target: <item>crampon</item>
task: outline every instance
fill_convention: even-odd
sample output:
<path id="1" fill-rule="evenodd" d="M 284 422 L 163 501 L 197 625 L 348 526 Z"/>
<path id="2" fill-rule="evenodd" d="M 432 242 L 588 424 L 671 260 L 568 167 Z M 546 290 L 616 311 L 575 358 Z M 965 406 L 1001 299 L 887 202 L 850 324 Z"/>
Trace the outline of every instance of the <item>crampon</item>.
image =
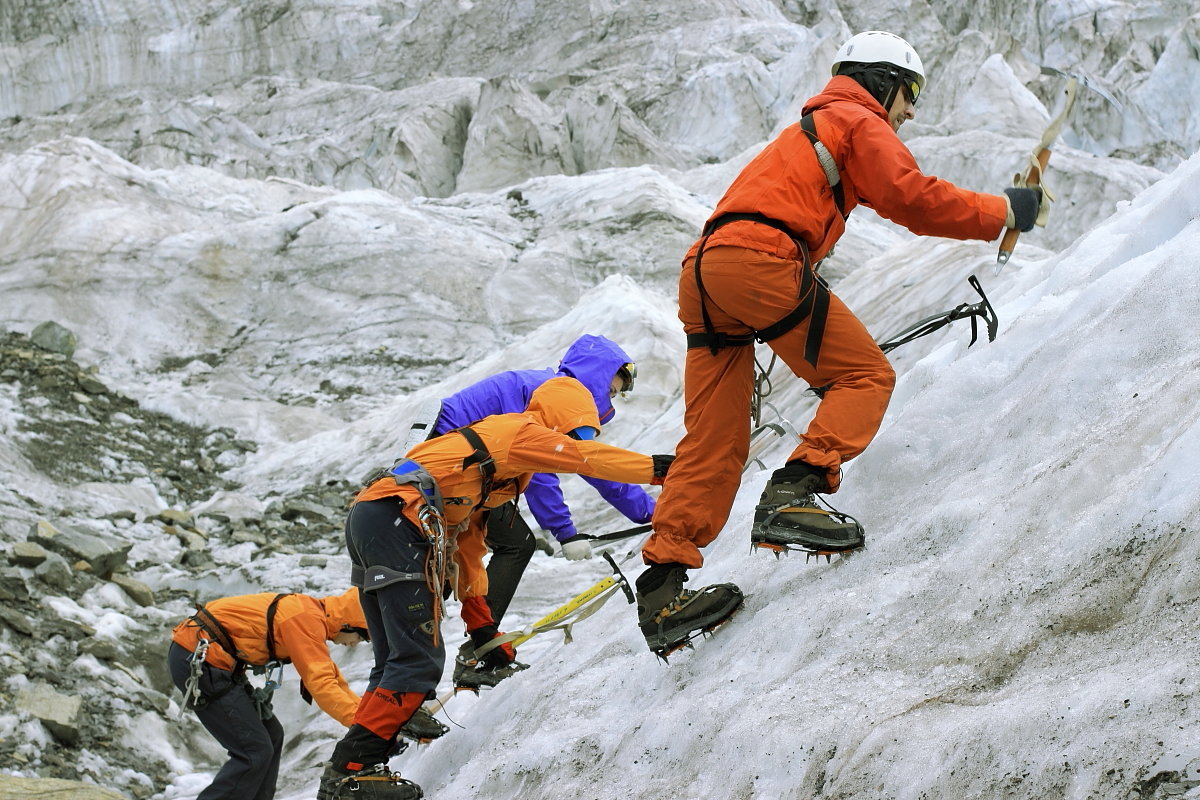
<path id="1" fill-rule="evenodd" d="M 427 744 L 435 739 L 439 738 L 449 731 L 449 727 L 438 720 L 428 711 L 423 707 L 419 707 L 412 716 L 399 730 L 399 735 L 404 738 L 409 739 L 419 744 Z"/>
<path id="2" fill-rule="evenodd" d="M 518 672 L 527 669 L 529 665 L 514 661 L 507 665 L 493 669 L 484 668 L 473 660 L 465 661 L 458 660 L 456 664 L 453 679 L 455 692 L 466 691 L 471 691 L 477 694 L 481 688 L 493 688 L 500 682 Z"/>
<path id="3" fill-rule="evenodd" d="M 843 549 L 836 549 L 813 547 L 789 544 L 780 544 L 762 541 L 763 542 L 751 542 L 751 552 L 758 550 L 766 551 L 775 555 L 777 559 L 792 552 L 804 552 L 806 564 L 811 559 L 819 560 L 823 556 L 828 564 L 834 555 L 840 556 L 839 562 L 864 549 L 865 545 Z"/>
<path id="4" fill-rule="evenodd" d="M 674 638 L 668 642 L 650 646 L 651 651 L 666 664 L 670 656 L 685 648 L 694 648 L 692 641 L 699 637 L 707 637 L 714 634 L 717 629 L 723 626 L 733 618 L 742 607 L 744 603 L 744 598 L 738 589 L 738 601 L 736 606 L 726 615 L 719 619 L 700 626 L 688 632 L 680 638 Z"/>

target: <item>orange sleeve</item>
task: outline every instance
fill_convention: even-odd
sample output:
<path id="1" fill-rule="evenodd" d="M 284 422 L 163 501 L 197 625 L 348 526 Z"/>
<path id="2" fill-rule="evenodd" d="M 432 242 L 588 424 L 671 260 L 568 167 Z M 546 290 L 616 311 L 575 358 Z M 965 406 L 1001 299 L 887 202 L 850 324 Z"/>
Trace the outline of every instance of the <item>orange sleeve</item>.
<path id="1" fill-rule="evenodd" d="M 318 706 L 331 717 L 347 727 L 351 726 L 360 698 L 350 688 L 331 657 L 327 643 L 324 617 L 320 613 L 302 612 L 277 621 L 275 635 L 284 647 L 306 688 Z"/>
<path id="2" fill-rule="evenodd" d="M 468 527 L 456 537 L 457 546 L 453 557 L 458 568 L 456 592 L 460 600 L 472 597 L 485 596 L 488 590 L 488 577 L 483 560 L 487 550 L 485 539 L 486 532 L 482 511 L 477 511 L 472 515 Z"/>
<path id="3" fill-rule="evenodd" d="M 1007 204 L 1003 196 L 973 192 L 936 177 L 923 174 L 911 154 L 886 121 L 871 115 L 852 120 L 849 131 L 849 155 L 845 167 L 861 201 L 885 217 L 907 228 L 914 233 L 958 239 L 995 239 L 1005 227 Z"/>
<path id="4" fill-rule="evenodd" d="M 536 425 L 528 425 L 522 428 L 510 444 L 506 465 L 507 469 L 529 473 L 574 473 L 622 483 L 650 483 L 653 478 L 653 459 L 649 456 L 595 441 L 575 440 L 565 435 Z"/>

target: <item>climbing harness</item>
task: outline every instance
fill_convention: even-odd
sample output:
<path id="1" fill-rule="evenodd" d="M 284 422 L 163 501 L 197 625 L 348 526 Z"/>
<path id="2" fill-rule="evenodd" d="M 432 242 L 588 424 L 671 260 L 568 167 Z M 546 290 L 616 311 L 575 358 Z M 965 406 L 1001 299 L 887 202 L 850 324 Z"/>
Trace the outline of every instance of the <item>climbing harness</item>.
<path id="1" fill-rule="evenodd" d="M 845 207 L 844 187 L 841 181 L 835 158 L 820 139 L 816 131 L 814 116 L 810 113 L 804 116 L 799 123 L 803 132 L 805 133 L 813 147 L 820 165 L 825 173 L 827 181 L 831 189 L 837 209 L 844 220 L 848 217 Z"/>
<path id="2" fill-rule="evenodd" d="M 291 660 L 278 657 L 275 646 L 274 621 L 278 603 L 292 593 L 279 593 L 271 600 L 266 612 L 266 640 L 269 661 L 261 665 L 251 664 L 237 648 L 232 636 L 211 611 L 202 603 L 196 605 L 197 611 L 190 619 L 202 632 L 198 637 L 196 647 L 190 659 L 190 671 L 184 690 L 184 707 L 198 708 L 222 698 L 236 686 L 248 684 L 245 675 L 249 669 L 254 675 L 267 675 L 265 685 L 248 690 L 261 718 L 265 720 L 272 717 L 271 701 L 274 691 L 282 685 L 282 667 Z M 214 642 L 234 661 L 229 685 L 207 696 L 199 689 L 208 650 Z M 311 696 L 301 681 L 300 694 L 311 703 Z"/>
<path id="3" fill-rule="evenodd" d="M 199 636 L 197 642 L 197 646 L 188 660 L 189 664 L 189 673 L 185 683 L 183 695 L 183 702 L 179 710 L 179 716 L 181 719 L 185 708 L 197 708 L 207 703 L 200 689 L 200 681 L 203 675 L 203 669 L 208 648 L 211 643 L 209 639 Z"/>
<path id="4" fill-rule="evenodd" d="M 397 485 L 411 485 L 419 492 L 423 501 L 417 510 L 417 518 L 422 531 L 431 543 L 430 556 L 424 573 L 403 573 L 381 566 L 352 566 L 352 583 L 368 592 L 399 581 L 424 580 L 433 594 L 434 616 L 429 631 L 436 645 L 439 637 L 440 620 L 443 616 L 443 587 L 451 584 L 452 559 L 455 546 L 454 537 L 469 523 L 465 521 L 453 530 L 449 529 L 445 517 L 445 506 L 470 503 L 468 497 L 444 497 L 435 479 L 418 462 L 405 457 L 397 460 L 392 467 L 373 471 L 364 482 L 368 486 L 385 477 L 391 477 Z M 461 435 L 473 449 L 464 459 L 461 468 L 478 467 L 480 474 L 480 497 L 476 507 L 483 507 L 495 489 L 515 484 L 515 479 L 497 482 L 495 462 L 479 434 L 467 425 L 449 432 Z"/>
<path id="5" fill-rule="evenodd" d="M 788 332 L 811 317 L 805 344 L 805 360 L 816 367 L 829 309 L 829 286 L 819 274 L 820 264 L 812 264 L 806 242 L 783 222 L 759 213 L 725 213 L 709 221 L 704 227 L 692 268 L 700 296 L 701 312 L 705 328 L 704 333 L 687 334 L 688 349 L 707 347 L 714 356 L 725 347 L 747 346 L 754 342 L 765 343 Z M 746 334 L 729 334 L 715 331 L 705 303 L 707 296 L 701 276 L 702 257 L 709 238 L 716 231 L 729 223 L 747 221 L 769 226 L 787 235 L 795 244 L 803 265 L 797 306 L 781 319 L 763 329 Z M 839 214 L 846 220 L 844 187 L 833 155 L 817 135 L 814 118 L 811 113 L 802 118 L 799 124 L 812 146 L 829 185 Z"/>
<path id="6" fill-rule="evenodd" d="M 805 345 L 805 360 L 816 366 L 829 308 L 829 292 L 827 284 L 818 274 L 811 261 L 806 243 L 789 229 L 786 224 L 757 213 L 728 213 L 716 217 L 705 225 L 693 264 L 693 270 L 700 297 L 701 312 L 705 330 L 701 333 L 687 334 L 687 349 L 706 347 L 714 355 L 726 347 L 750 346 L 755 342 L 764 343 L 783 335 L 811 317 Z M 793 310 L 769 326 L 746 334 L 732 334 L 715 331 L 706 303 L 707 293 L 704 287 L 701 273 L 702 257 L 709 238 L 716 231 L 728 224 L 741 221 L 750 221 L 779 230 L 793 240 L 803 263 L 797 304 Z"/>
<path id="7" fill-rule="evenodd" d="M 978 321 L 982 319 L 986 327 L 989 342 L 994 341 L 998 330 L 998 317 L 976 276 L 971 274 L 967 282 L 981 297 L 979 302 L 972 304 L 963 303 L 950 310 L 921 319 L 878 345 L 885 354 L 902 345 L 932 333 L 958 320 L 970 318 L 972 335 L 968 348 L 978 340 Z M 765 468 L 760 459 L 776 438 L 789 438 L 799 444 L 802 438 L 789 421 L 764 399 L 771 392 L 770 373 L 776 361 L 774 354 L 765 371 L 755 359 L 756 375 L 751 411 L 753 425 L 746 468 L 756 463 Z M 777 422 L 762 423 L 760 417 L 764 406 L 773 412 Z M 830 385 L 809 388 L 818 398 L 823 397 Z"/>

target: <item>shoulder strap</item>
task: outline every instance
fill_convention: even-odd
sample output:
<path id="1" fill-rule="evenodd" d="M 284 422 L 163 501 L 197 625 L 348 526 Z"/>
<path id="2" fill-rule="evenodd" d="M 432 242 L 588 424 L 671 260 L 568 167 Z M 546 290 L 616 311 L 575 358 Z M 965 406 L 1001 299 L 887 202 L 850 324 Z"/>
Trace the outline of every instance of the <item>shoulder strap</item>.
<path id="1" fill-rule="evenodd" d="M 235 670 L 244 666 L 246 662 L 241 658 L 231 635 L 209 609 L 202 603 L 196 603 L 196 613 L 191 617 L 204 633 L 208 634 L 235 662 Z"/>
<path id="2" fill-rule="evenodd" d="M 481 504 L 485 503 L 492 488 L 494 476 L 496 471 L 494 461 L 479 435 L 470 426 L 464 426 L 453 431 L 463 436 L 474 449 L 473 453 L 463 460 L 463 469 L 473 465 L 478 465 L 482 476 L 481 493 Z"/>
<path id="3" fill-rule="evenodd" d="M 816 153 L 817 158 L 825 174 L 832 191 L 839 213 L 846 218 L 844 189 L 836 163 L 832 154 L 821 141 L 817 134 L 813 115 L 810 113 L 801 118 L 800 125 L 802 130 L 806 134 Z"/>
<path id="4" fill-rule="evenodd" d="M 267 609 L 266 616 L 266 625 L 267 629 L 266 640 L 269 661 L 273 662 L 290 663 L 290 659 L 286 659 L 282 660 L 277 657 L 275 648 L 274 625 L 274 620 L 278 604 L 281 599 L 290 595 L 292 593 L 280 593 L 275 596 L 270 603 Z"/>

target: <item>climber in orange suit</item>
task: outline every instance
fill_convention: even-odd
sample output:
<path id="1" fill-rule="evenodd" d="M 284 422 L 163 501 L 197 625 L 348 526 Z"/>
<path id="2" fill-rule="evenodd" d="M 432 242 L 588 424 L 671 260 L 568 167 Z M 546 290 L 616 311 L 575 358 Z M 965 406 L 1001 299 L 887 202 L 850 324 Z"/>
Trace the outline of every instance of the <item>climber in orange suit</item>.
<path id="1" fill-rule="evenodd" d="M 682 590 L 687 570 L 702 566 L 701 548 L 713 541 L 726 522 L 749 451 L 750 411 L 754 385 L 754 341 L 765 342 L 798 377 L 826 391 L 799 445 L 770 480 L 755 513 L 751 542 L 826 552 L 852 550 L 862 545 L 862 530 L 853 519 L 818 508 L 814 495 L 838 490 L 842 464 L 863 452 L 880 426 L 896 380 L 892 367 L 865 327 L 820 278 L 816 268 L 845 230 L 845 217 L 860 204 L 918 234 L 963 239 L 996 239 L 1008 226 L 1028 231 L 1036 223 L 1042 200 L 1039 190 L 1013 187 L 998 195 L 975 193 L 923 173 L 896 133 L 903 122 L 914 117 L 914 104 L 925 84 L 924 67 L 909 44 L 893 34 L 874 31 L 853 36 L 839 51 L 827 87 L 804 105 L 802 121 L 788 127 L 743 169 L 716 206 L 699 239 L 684 257 L 679 285 L 679 314 L 689 341 L 684 373 L 685 431 L 654 515 L 652 535 L 642 549 L 647 569 L 639 578 L 639 623 L 652 649 L 662 649 L 735 610 L 741 593 L 730 583 L 698 593 Z"/>
<path id="2" fill-rule="evenodd" d="M 204 800 L 271 800 L 275 795 L 284 731 L 270 708 L 270 693 L 255 689 L 247 681 L 246 670 L 267 668 L 276 678 L 272 665 L 292 664 L 299 675 L 301 694 L 313 700 L 328 716 L 349 727 L 360 701 L 331 658 L 327 642 L 350 646 L 368 638 L 367 625 L 356 587 L 338 595 L 321 598 L 300 594 L 262 593 L 222 598 L 203 605 L 174 629 L 167 661 L 173 680 L 206 729 L 228 750 L 230 759 L 218 772 L 212 784 L 198 796 Z"/>
<path id="3" fill-rule="evenodd" d="M 672 457 L 644 455 L 593 441 L 601 427 L 595 399 L 586 387 L 573 377 L 554 377 L 534 389 L 525 412 L 494 415 L 416 445 L 391 468 L 372 478 L 356 497 L 347 519 L 346 540 L 353 567 L 352 584 L 363 587 L 363 604 L 375 654 L 375 665 L 353 725 L 336 747 L 322 778 L 318 799 L 331 798 L 368 786 L 390 799 L 420 798 L 420 788 L 386 769 L 399 730 L 435 688 L 443 672 L 445 652 L 439 629 L 444 586 L 462 601 L 461 617 L 479 656 L 478 669 L 502 669 L 514 660 L 511 644 L 483 647 L 500 635 L 486 600 L 488 585 L 484 564 L 487 513 L 512 503 L 536 473 L 572 473 L 625 483 L 660 484 Z"/>

